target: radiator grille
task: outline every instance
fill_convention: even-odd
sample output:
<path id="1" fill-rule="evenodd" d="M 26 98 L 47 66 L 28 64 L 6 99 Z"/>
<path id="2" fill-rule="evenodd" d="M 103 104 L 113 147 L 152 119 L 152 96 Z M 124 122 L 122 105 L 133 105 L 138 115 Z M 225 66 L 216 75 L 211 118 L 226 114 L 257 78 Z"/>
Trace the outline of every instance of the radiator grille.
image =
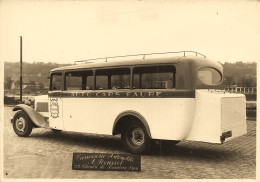
<path id="1" fill-rule="evenodd" d="M 36 111 L 39 112 L 48 112 L 48 102 L 38 102 L 36 106 Z"/>

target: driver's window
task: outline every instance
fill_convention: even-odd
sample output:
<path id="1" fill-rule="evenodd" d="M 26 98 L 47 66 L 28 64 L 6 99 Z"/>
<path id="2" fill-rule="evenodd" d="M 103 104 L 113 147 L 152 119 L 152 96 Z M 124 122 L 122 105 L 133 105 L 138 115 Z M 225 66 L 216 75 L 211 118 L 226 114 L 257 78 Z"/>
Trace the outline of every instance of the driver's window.
<path id="1" fill-rule="evenodd" d="M 62 73 L 53 73 L 51 76 L 51 89 L 49 89 L 53 91 L 58 90 L 62 90 Z"/>

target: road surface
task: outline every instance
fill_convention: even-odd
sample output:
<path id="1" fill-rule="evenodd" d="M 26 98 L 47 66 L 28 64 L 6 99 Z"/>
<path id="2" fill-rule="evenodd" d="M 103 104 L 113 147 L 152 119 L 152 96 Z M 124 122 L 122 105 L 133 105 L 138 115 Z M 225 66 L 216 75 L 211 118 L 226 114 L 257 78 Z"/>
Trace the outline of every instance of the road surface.
<path id="1" fill-rule="evenodd" d="M 160 149 L 159 145 L 155 145 L 151 154 L 141 156 L 141 172 L 115 171 L 72 170 L 72 155 L 74 152 L 99 153 L 116 153 L 114 154 L 126 153 L 121 145 L 120 138 L 111 136 L 90 134 L 84 134 L 73 132 L 68 132 L 54 133 L 50 130 L 41 128 L 33 130 L 29 137 L 18 137 L 13 130 L 9 118 L 12 117 L 12 107 L 5 105 L 4 110 L 4 178 L 87 178 L 85 179 L 94 178 L 103 179 L 116 178 L 167 179 L 200 179 L 204 178 L 211 179 L 238 179 L 247 178 L 255 179 L 256 175 L 256 121 L 247 120 L 248 131 L 247 135 L 238 138 L 221 145 L 198 142 L 184 141 L 173 147 Z"/>

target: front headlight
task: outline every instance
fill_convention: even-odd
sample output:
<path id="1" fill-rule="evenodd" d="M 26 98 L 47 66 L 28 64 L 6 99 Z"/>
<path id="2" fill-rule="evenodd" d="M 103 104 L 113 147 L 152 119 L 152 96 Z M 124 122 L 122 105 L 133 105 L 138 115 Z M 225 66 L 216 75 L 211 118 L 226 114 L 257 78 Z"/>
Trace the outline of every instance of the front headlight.
<path id="1" fill-rule="evenodd" d="M 35 100 L 27 100 L 23 103 L 25 104 L 32 107 L 33 109 L 35 106 Z"/>
<path id="2" fill-rule="evenodd" d="M 35 100 L 34 98 L 31 102 L 31 106 L 34 110 L 35 108 Z"/>

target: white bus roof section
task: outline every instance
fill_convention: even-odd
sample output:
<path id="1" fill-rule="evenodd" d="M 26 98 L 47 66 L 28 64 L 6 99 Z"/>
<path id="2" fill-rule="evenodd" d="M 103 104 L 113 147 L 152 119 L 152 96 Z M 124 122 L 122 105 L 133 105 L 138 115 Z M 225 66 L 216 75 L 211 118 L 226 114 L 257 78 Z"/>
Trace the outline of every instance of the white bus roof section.
<path id="1" fill-rule="evenodd" d="M 168 63 L 176 64 L 180 62 L 180 61 L 191 60 L 202 62 L 204 61 L 202 60 L 208 60 L 208 59 L 200 57 L 192 56 L 181 57 L 183 56 L 179 57 L 169 57 L 155 58 L 135 59 L 131 59 L 118 61 L 98 62 L 93 62 L 75 65 L 68 66 L 56 68 L 52 70 L 51 71 L 51 72 L 69 70 L 76 70 L 94 68 L 99 68 L 114 67 L 121 66 L 119 67 L 125 66 L 129 66 L 157 64 L 170 64 Z"/>

